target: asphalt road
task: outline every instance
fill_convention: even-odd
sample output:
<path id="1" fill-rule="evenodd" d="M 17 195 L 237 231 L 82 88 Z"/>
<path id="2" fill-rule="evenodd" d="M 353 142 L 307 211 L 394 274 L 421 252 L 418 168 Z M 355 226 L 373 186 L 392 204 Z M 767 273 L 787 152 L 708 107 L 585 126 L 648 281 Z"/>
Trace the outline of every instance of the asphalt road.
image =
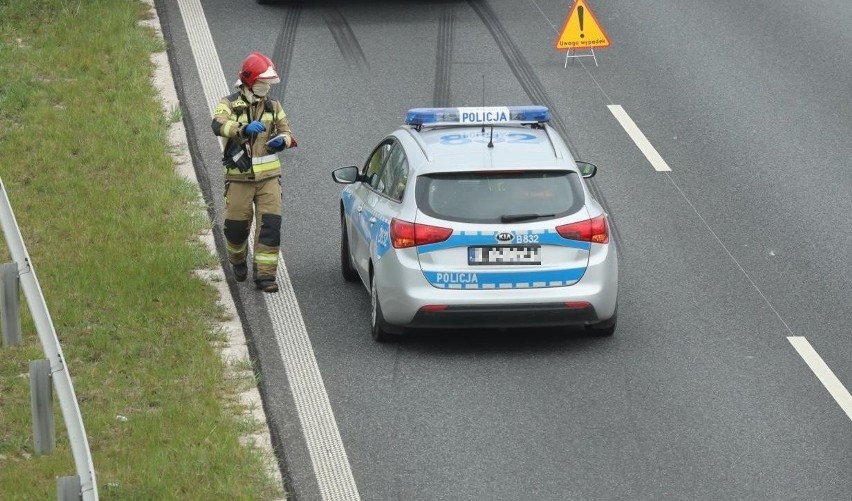
<path id="1" fill-rule="evenodd" d="M 201 0 L 217 53 L 230 83 L 246 53 L 257 49 L 273 57 L 285 80 L 277 88 L 300 145 L 285 154 L 283 256 L 362 500 L 608 499 L 848 499 L 852 488 L 852 421 L 788 339 L 804 337 L 845 387 L 852 388 L 852 209 L 850 167 L 852 4 L 845 0 L 752 0 L 587 1 L 613 45 L 597 52 L 599 67 L 589 57 L 568 62 L 552 46 L 569 10 L 567 1 L 546 0 L 313 2 L 260 6 L 249 0 Z M 593 186 L 614 219 L 621 259 L 619 329 L 611 340 L 555 331 L 425 332 L 395 344 L 376 344 L 369 337 L 369 296 L 359 284 L 345 284 L 339 274 L 337 193 L 329 174 L 333 168 L 360 163 L 410 107 L 543 103 L 579 158 L 600 166 Z M 265 403 L 291 488 L 300 501 L 320 498 L 287 378 L 259 292 L 234 284 L 261 369 Z M 221 166 L 206 104 L 180 12 L 173 2 L 158 1 L 205 195 L 221 221 Z M 610 112 L 610 105 L 621 105 L 672 169 L 658 173 Z"/>

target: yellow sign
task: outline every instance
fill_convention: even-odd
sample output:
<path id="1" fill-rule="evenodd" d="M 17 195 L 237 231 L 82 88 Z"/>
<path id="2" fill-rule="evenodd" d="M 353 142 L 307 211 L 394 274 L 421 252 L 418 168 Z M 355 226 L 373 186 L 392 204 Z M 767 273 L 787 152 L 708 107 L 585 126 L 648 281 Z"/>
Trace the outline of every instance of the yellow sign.
<path id="1" fill-rule="evenodd" d="M 555 43 L 555 49 L 560 50 L 571 50 L 604 47 L 610 47 L 610 41 L 584 0 L 576 0 L 559 36 Z"/>

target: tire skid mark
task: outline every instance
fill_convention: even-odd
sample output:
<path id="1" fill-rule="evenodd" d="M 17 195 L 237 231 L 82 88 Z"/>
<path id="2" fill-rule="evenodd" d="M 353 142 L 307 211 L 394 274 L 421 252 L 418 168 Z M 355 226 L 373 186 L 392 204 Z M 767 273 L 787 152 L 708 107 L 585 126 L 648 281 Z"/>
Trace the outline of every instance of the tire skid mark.
<path id="1" fill-rule="evenodd" d="M 282 101 L 285 93 L 289 75 L 290 63 L 294 48 L 297 29 L 301 15 L 302 8 L 299 4 L 287 10 L 283 25 L 275 44 L 272 59 L 281 79 L 280 87 L 280 91 Z"/>
<path id="2" fill-rule="evenodd" d="M 454 44 L 455 16 L 453 4 L 445 4 L 442 9 L 441 15 L 439 19 L 436 59 L 435 84 L 433 98 L 433 106 L 438 107 L 449 107 L 451 99 L 451 74 L 452 56 Z"/>
<path id="3" fill-rule="evenodd" d="M 369 65 L 361 47 L 354 33 L 342 13 L 335 7 L 330 7 L 323 10 L 323 18 L 327 25 L 334 39 L 346 61 L 364 69 L 369 69 Z"/>
<path id="4" fill-rule="evenodd" d="M 571 140 L 567 132 L 568 128 L 534 71 L 499 20 L 495 12 L 485 0 L 468 0 L 468 3 L 480 18 L 493 37 L 511 70 L 528 96 L 532 100 L 532 104 L 546 106 L 551 112 L 553 124 L 562 137 L 575 160 L 581 158 L 578 150 Z M 589 179 L 589 188 L 608 216 L 613 235 L 618 244 L 617 249 L 619 256 L 623 257 L 623 250 L 622 239 L 615 223 L 615 218 L 594 179 Z"/>
<path id="5" fill-rule="evenodd" d="M 527 94 L 535 105 L 547 106 L 551 111 L 553 120 L 561 133 L 567 130 L 565 124 L 533 70 L 498 19 L 496 14 L 486 2 L 478 0 L 468 0 L 469 4 L 481 19 L 494 39 L 512 71 Z M 577 150 L 566 135 L 565 140 L 572 152 Z"/>

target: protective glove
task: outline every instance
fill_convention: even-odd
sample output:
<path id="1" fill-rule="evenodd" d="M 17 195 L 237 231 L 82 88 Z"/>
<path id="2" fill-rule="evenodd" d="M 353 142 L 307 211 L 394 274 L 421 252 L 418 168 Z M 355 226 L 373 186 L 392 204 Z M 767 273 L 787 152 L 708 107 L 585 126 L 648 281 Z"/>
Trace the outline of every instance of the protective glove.
<path id="1" fill-rule="evenodd" d="M 291 136 L 290 139 L 291 139 L 290 143 L 289 148 L 292 148 L 297 147 L 297 142 L 295 138 L 296 137 Z"/>
<path id="2" fill-rule="evenodd" d="M 273 149 L 279 149 L 283 147 L 284 141 L 285 140 L 283 136 L 277 136 L 266 143 L 267 146 Z"/>
<path id="3" fill-rule="evenodd" d="M 262 122 L 255 120 L 245 126 L 243 130 L 244 134 L 256 134 L 266 130 L 265 126 Z"/>

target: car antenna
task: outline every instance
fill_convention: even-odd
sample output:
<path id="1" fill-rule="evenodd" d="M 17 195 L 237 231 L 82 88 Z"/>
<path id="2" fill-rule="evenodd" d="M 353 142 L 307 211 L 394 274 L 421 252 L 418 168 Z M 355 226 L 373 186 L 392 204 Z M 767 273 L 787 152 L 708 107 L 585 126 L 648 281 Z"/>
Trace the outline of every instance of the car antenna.
<path id="1" fill-rule="evenodd" d="M 482 106 L 484 110 L 485 104 L 485 77 L 483 73 L 482 76 Z M 485 131 L 484 123 L 483 122 L 481 133 L 484 133 Z"/>
<path id="2" fill-rule="evenodd" d="M 485 109 L 485 77 L 482 73 L 482 108 Z M 493 131 L 495 125 L 491 124 L 489 142 L 487 145 L 488 148 L 494 148 L 493 139 Z M 482 125 L 481 133 L 485 133 L 485 122 Z"/>

